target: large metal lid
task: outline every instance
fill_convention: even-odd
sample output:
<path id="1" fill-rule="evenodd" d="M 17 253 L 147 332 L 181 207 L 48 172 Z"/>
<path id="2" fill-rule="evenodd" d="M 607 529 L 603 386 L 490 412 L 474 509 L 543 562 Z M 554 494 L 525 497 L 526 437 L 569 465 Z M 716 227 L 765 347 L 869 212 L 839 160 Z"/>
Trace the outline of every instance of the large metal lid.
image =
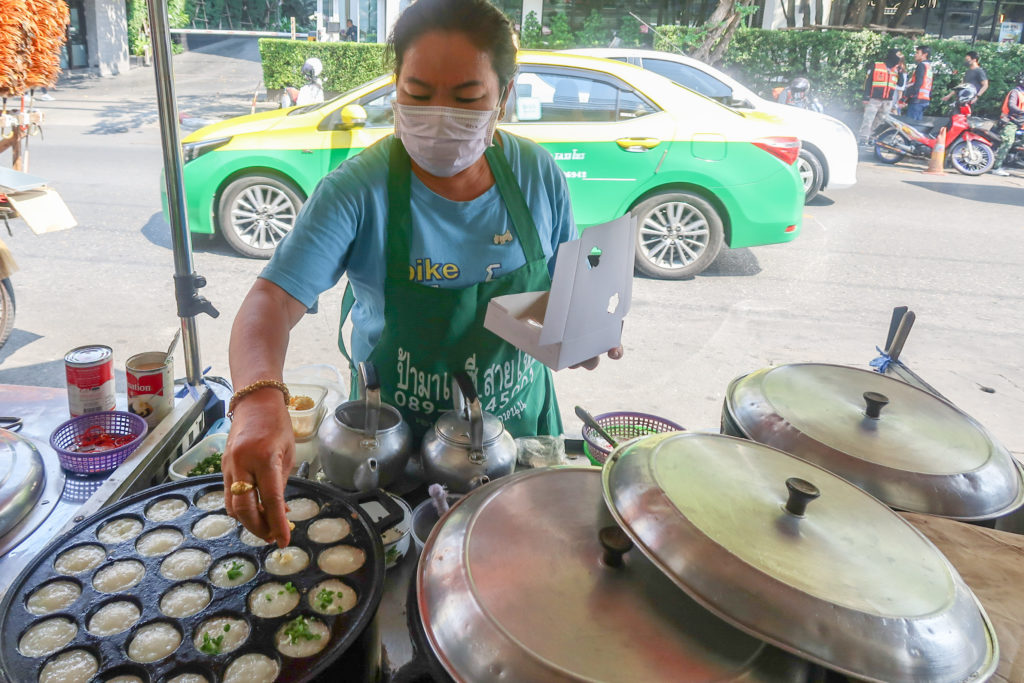
<path id="1" fill-rule="evenodd" d="M 9 431 L 0 429 L 0 537 L 4 536 L 28 514 L 41 495 L 45 484 L 45 473 L 43 461 L 39 452 L 31 442 Z"/>
<path id="2" fill-rule="evenodd" d="M 859 488 L 812 464 L 782 452 L 746 440 L 719 435 L 674 433 L 653 436 L 626 444 L 610 456 L 603 470 L 605 499 L 616 518 L 645 554 L 693 598 L 732 624 L 771 643 L 859 679 L 897 683 L 926 680 L 935 683 L 982 679 L 994 671 L 998 661 L 995 634 L 979 602 L 940 552 L 905 521 Z"/>
<path id="3" fill-rule="evenodd" d="M 809 665 L 726 624 L 690 599 L 641 553 L 628 551 L 617 568 L 604 563 L 601 533 L 623 536 L 602 500 L 600 470 L 567 468 L 524 471 L 496 480 L 462 499 L 433 531 L 420 557 L 417 573 L 418 607 L 429 644 L 447 671 L 455 680 L 476 683 L 520 681 L 534 683 L 574 681 L 635 683 L 806 681 Z"/>
<path id="4" fill-rule="evenodd" d="M 730 425 L 741 435 L 809 460 L 851 481 L 893 507 L 966 520 L 988 519 L 1006 514 L 1024 504 L 1024 486 L 1021 465 L 975 421 L 944 400 L 901 381 L 872 372 L 849 367 L 823 364 L 795 364 L 760 370 L 731 382 L 726 399 L 727 430 Z"/>

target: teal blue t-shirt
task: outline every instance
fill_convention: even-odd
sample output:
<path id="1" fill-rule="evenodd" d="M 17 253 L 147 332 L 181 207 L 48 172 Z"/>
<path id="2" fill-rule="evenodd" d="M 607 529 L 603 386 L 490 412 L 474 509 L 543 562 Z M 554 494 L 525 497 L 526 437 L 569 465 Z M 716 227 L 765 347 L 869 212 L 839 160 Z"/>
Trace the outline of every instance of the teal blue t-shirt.
<path id="1" fill-rule="evenodd" d="M 309 308 L 314 307 L 320 294 L 334 286 L 346 272 L 357 301 L 352 312 L 353 330 L 351 355 L 356 362 L 366 359 L 381 335 L 384 323 L 385 240 L 388 215 L 387 179 L 390 136 L 348 160 L 321 181 L 300 212 L 293 230 L 284 238 L 260 276 L 276 284 Z M 469 202 L 456 202 L 437 195 L 411 174 L 412 232 L 410 262 L 410 278 L 426 285 L 461 288 L 503 276 L 526 264 L 520 242 L 511 238 L 511 220 L 496 185 Z M 535 143 L 500 131 L 503 149 L 533 216 L 551 271 L 559 243 L 578 238 L 564 176 L 551 155 Z"/>

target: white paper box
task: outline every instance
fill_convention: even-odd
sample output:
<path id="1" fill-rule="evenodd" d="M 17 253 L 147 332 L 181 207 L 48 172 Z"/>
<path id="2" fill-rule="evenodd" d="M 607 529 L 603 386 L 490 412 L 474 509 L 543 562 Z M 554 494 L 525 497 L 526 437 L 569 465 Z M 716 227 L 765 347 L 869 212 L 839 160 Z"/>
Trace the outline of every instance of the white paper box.
<path id="1" fill-rule="evenodd" d="M 636 219 L 628 215 L 607 223 L 587 228 L 579 239 L 560 244 L 550 291 L 521 293 L 497 297 L 489 301 L 484 324 L 486 328 L 554 370 L 560 370 L 585 361 L 620 345 L 623 321 L 630 308 L 634 260 Z"/>

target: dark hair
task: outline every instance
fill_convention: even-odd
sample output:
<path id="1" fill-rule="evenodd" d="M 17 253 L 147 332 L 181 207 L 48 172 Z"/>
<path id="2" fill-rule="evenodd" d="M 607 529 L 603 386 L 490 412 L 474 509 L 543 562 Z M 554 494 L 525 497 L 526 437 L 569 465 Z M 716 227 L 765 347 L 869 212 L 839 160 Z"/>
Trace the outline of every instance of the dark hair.
<path id="1" fill-rule="evenodd" d="M 895 48 L 890 48 L 884 60 L 883 60 L 887 67 L 891 69 L 899 64 L 900 58 L 899 51 Z"/>
<path id="2" fill-rule="evenodd" d="M 513 80 L 516 70 L 516 48 L 512 25 L 506 16 L 487 0 L 418 0 L 401 13 L 388 39 L 386 56 L 394 68 L 396 74 L 400 72 L 407 49 L 422 35 L 431 31 L 461 32 L 479 49 L 488 52 L 502 90 Z"/>
<path id="3" fill-rule="evenodd" d="M 975 61 L 979 61 L 979 54 L 975 51 L 968 51 L 965 56 Z"/>
<path id="4" fill-rule="evenodd" d="M 931 50 L 929 46 L 925 45 L 920 45 L 916 47 L 916 50 L 923 53 L 926 59 L 930 59 L 931 54 Z"/>

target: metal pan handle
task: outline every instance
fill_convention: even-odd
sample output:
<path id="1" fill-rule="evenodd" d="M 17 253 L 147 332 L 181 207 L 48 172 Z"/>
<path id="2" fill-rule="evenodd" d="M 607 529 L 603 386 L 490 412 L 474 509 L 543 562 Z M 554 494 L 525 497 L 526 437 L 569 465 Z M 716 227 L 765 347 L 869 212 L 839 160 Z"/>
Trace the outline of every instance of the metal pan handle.
<path id="1" fill-rule="evenodd" d="M 374 489 L 374 490 L 353 494 L 352 499 L 356 504 L 360 504 L 364 502 L 375 501 L 379 503 L 385 510 L 388 514 L 384 517 L 372 523 L 373 526 L 377 533 L 382 534 L 402 521 L 405 515 L 403 508 L 396 503 L 387 493 L 380 489 Z"/>

